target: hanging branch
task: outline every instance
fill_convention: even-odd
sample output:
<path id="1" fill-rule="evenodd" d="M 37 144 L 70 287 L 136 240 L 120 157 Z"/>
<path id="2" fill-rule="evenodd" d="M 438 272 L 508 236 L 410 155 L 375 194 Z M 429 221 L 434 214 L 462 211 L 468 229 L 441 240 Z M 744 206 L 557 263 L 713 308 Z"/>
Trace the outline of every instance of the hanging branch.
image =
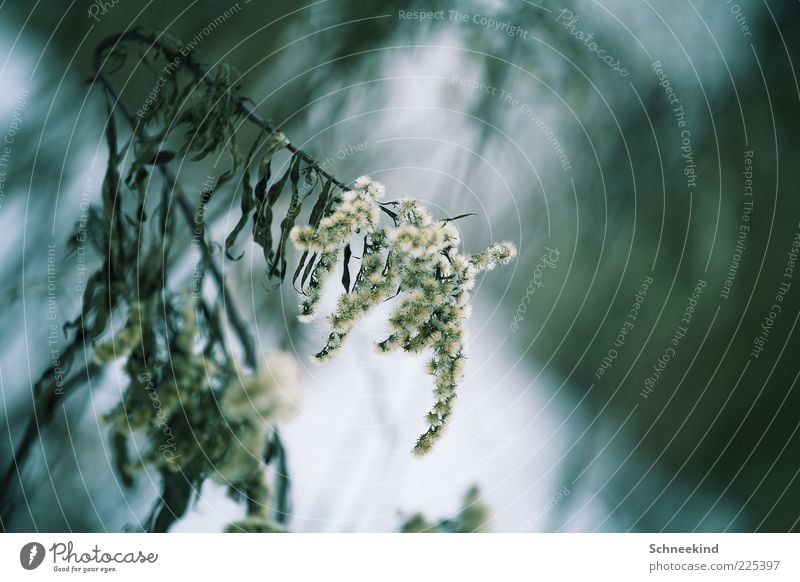
<path id="1" fill-rule="evenodd" d="M 102 192 L 102 212 L 90 213 L 103 223 L 104 265 L 88 280 L 81 316 L 67 326 L 76 328 L 67 366 L 79 347 L 96 360 L 86 372 L 121 358 L 130 383 L 119 405 L 106 417 L 121 483 L 133 484 L 136 465 L 128 456 L 128 438 L 133 431 L 147 434 L 151 444 L 139 461 L 161 471 L 163 492 L 146 522 L 149 531 L 165 531 L 186 512 L 196 491 L 208 477 L 224 483 L 231 495 L 247 504 L 247 519 L 228 526 L 227 531 L 280 531 L 287 520 L 289 483 L 285 452 L 275 425 L 291 408 L 282 392 L 298 383 L 295 363 L 277 355 L 260 364 L 250 332 L 235 304 L 206 241 L 206 213 L 212 198 L 238 174 L 242 177 L 233 194 L 241 194 L 241 217 L 225 239 L 224 250 L 229 259 L 235 242 L 252 218 L 252 241 L 262 247 L 267 276 L 283 281 L 289 271 L 287 257 L 289 240 L 302 252 L 291 280 L 303 297 L 299 315 L 305 320 L 316 317 L 325 281 L 342 258 L 344 292 L 329 320 L 332 332 L 314 359 L 323 361 L 338 351 L 357 321 L 379 303 L 404 295 L 389 319 L 394 332 L 376 346 L 382 351 L 431 352 L 427 370 L 435 377 L 434 406 L 426 417 L 428 427 L 413 450 L 424 455 L 440 437 L 451 415 L 465 360 L 464 328 L 476 274 L 512 260 L 517 250 L 510 243 L 494 244 L 478 255 L 462 255 L 456 221 L 467 214 L 435 221 L 414 199 L 383 202 L 384 186 L 363 176 L 350 186 L 337 179 L 269 122 L 263 120 L 237 92 L 235 72 L 223 65 L 208 69 L 162 34 L 138 29 L 107 37 L 95 48 L 93 82 L 102 87 L 108 109 L 106 137 L 109 156 Z M 172 78 L 137 120 L 120 97 L 110 76 L 124 65 L 123 43 L 147 46 L 142 59 L 169 62 Z M 166 283 L 174 231 L 168 208 L 173 197 L 188 229 L 195 233 L 202 259 L 194 275 L 197 292 L 190 297 L 170 289 Z M 230 167 L 204 188 L 195 207 L 169 165 L 176 160 L 201 160 L 214 153 L 230 155 Z M 33 425 L 29 425 L 3 481 L 5 499 L 13 474 L 27 458 L 37 430 L 52 417 L 53 396 L 39 395 Z M 207 271 L 225 301 L 224 312 L 244 355 L 244 374 L 221 331 L 222 311 L 201 296 Z M 143 235 L 148 216 L 148 195 L 155 175 L 162 183 L 158 229 L 150 242 Z M 242 162 L 236 136 L 242 119 L 261 129 Z M 118 112 L 131 127 L 131 136 L 121 148 L 114 119 Z M 125 324 L 104 341 L 112 312 L 120 313 Z M 273 177 L 273 158 L 281 149 L 289 153 L 288 163 Z M 163 149 L 179 128 L 186 130 L 178 152 Z M 305 225 L 300 219 L 304 201 L 316 191 L 318 195 Z M 287 191 L 289 200 L 278 225 L 273 224 L 277 204 Z M 274 496 L 263 472 L 266 464 L 276 468 Z M 364 241 L 360 258 L 353 255 L 351 242 Z M 392 221 L 389 227 L 380 223 L 382 213 Z M 266 511 L 270 498 L 275 501 L 272 515 Z M 130 269 L 141 261 L 149 268 Z M 161 272 L 153 267 L 163 260 Z"/>

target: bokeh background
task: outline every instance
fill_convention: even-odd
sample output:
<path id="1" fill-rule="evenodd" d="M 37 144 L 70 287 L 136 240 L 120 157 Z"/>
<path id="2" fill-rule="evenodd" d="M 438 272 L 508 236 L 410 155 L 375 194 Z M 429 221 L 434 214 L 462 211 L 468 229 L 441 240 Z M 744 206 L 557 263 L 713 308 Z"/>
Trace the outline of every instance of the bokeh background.
<path id="1" fill-rule="evenodd" d="M 93 48 L 107 35 L 141 26 L 160 29 L 185 42 L 195 39 L 198 60 L 234 64 L 256 109 L 345 182 L 365 173 L 386 184 L 390 197 L 417 196 L 442 217 L 475 212 L 459 222 L 466 250 L 476 252 L 492 240 L 512 240 L 520 249 L 517 263 L 484 276 L 475 290 L 467 375 L 452 426 L 441 445 L 423 460 L 408 453 L 429 404 L 430 381 L 417 357 L 371 355 L 369 344 L 382 330 L 380 312 L 362 324 L 341 356 L 322 367 L 310 367 L 307 358 L 326 336 L 323 324 L 297 324 L 295 292 L 268 284 L 259 250 L 248 247 L 241 263 L 222 262 L 223 271 L 258 334 L 263 353 L 289 350 L 303 366 L 298 415 L 282 427 L 292 484 L 290 529 L 297 531 L 396 531 L 413 512 L 438 520 L 459 512 L 464 493 L 476 483 L 489 510 L 489 531 L 794 531 L 800 521 L 800 397 L 797 390 L 800 271 L 793 270 L 792 244 L 800 234 L 798 155 L 800 6 L 794 1 L 638 2 L 611 0 L 557 3 L 520 0 L 468 2 L 324 0 L 307 4 L 274 0 L 157 2 L 42 1 L 0 3 L 0 146 L 0 229 L 4 249 L 0 257 L 0 461 L 4 468 L 32 410 L 31 385 L 48 363 L 48 327 L 52 314 L 62 324 L 80 311 L 75 258 L 65 243 L 85 200 L 97 201 L 102 180 L 104 101 L 90 84 Z M 75 394 L 38 437 L 34 452 L 8 487 L 15 506 L 2 523 L 7 531 L 116 531 L 137 528 L 158 492 L 157 476 L 142 477 L 131 491 L 119 486 L 100 417 L 119 399 L 121 378 L 111 370 Z M 242 510 L 209 482 L 175 531 L 217 531 Z M 238 208 L 219 194 L 210 210 L 212 239 L 222 243 Z M 48 259 L 57 260 L 57 295 L 48 295 Z M 200 186 L 207 175 L 202 169 L 181 179 Z"/>

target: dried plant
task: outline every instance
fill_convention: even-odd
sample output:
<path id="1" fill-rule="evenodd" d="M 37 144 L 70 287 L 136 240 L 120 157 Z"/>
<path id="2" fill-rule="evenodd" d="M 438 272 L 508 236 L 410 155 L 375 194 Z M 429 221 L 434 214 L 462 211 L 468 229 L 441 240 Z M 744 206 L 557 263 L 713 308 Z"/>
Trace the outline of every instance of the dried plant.
<path id="1" fill-rule="evenodd" d="M 103 90 L 108 111 L 105 131 L 108 159 L 99 209 L 93 207 L 86 230 L 75 233 L 75 240 L 94 232 L 94 246 L 102 251 L 102 264 L 87 281 L 81 314 L 66 327 L 73 337 L 59 364 L 66 371 L 84 354 L 91 363 L 65 384 L 71 392 L 113 361 L 120 361 L 128 382 L 118 406 L 106 416 L 120 479 L 130 487 L 143 464 L 156 468 L 162 475 L 162 493 L 145 526 L 151 531 L 165 531 L 185 513 L 195 492 L 209 477 L 226 485 L 233 496 L 247 503 L 247 519 L 230 525 L 227 531 L 281 531 L 288 515 L 288 481 L 284 452 L 276 425 L 293 408 L 289 394 L 297 383 L 297 367 L 287 355 L 275 354 L 261 361 L 214 258 L 205 230 L 209 203 L 220 190 L 240 198 L 241 216 L 223 244 L 227 258 L 239 260 L 233 249 L 249 224 L 252 240 L 262 248 L 268 278 L 286 280 L 290 240 L 301 252 L 290 279 L 302 295 L 300 318 L 316 317 L 323 286 L 337 264 L 341 264 L 343 292 L 330 318 L 330 337 L 314 358 L 321 362 L 335 354 L 357 320 L 386 300 L 398 303 L 390 317 L 393 333 L 377 346 L 379 350 L 430 351 L 428 370 L 435 379 L 435 405 L 427 417 L 429 427 L 413 449 L 420 455 L 430 450 L 450 417 L 465 358 L 465 321 L 469 314 L 469 295 L 477 273 L 511 261 L 517 252 L 511 243 L 494 244 L 475 256 L 460 254 L 460 236 L 453 219 L 435 220 L 413 199 L 383 202 L 384 187 L 364 176 L 348 187 L 254 112 L 238 93 L 236 70 L 223 65 L 203 66 L 176 41 L 157 31 L 136 30 L 109 37 L 96 48 L 94 82 Z M 140 62 L 160 74 L 157 91 L 134 116 L 118 93 L 111 79 L 131 58 L 131 47 L 144 47 Z M 8 484 L 42 423 L 48 421 L 63 398 L 55 388 L 52 368 L 36 383 L 37 413 L 15 454 L 15 463 L 5 475 L 3 513 L 8 515 Z M 172 167 L 208 159 L 212 155 L 229 159 L 228 168 L 203 188 L 192 204 L 183 177 L 179 180 Z M 190 239 L 199 245 L 201 256 L 191 277 L 192 293 L 187 293 L 177 267 L 185 264 Z M 238 144 L 244 122 L 255 123 L 261 130 L 243 156 Z M 222 331 L 227 322 L 240 344 L 232 347 Z M 289 198 L 276 222 L 276 203 Z M 129 132 L 117 130 L 120 117 L 130 125 Z M 350 248 L 357 243 L 363 248 L 357 260 Z M 276 477 L 267 481 L 265 467 L 270 465 Z M 176 212 L 186 225 L 178 231 Z M 351 264 L 359 265 L 353 278 Z M 141 436 L 146 444 L 131 442 Z"/>

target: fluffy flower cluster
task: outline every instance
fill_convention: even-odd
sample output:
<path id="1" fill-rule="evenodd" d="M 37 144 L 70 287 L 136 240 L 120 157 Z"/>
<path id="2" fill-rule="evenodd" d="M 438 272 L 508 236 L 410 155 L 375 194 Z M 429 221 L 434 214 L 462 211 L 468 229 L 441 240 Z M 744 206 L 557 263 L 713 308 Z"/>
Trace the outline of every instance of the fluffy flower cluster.
<path id="1" fill-rule="evenodd" d="M 376 306 L 401 292 L 399 303 L 389 317 L 393 333 L 376 346 L 382 352 L 398 349 L 414 353 L 428 350 L 432 353 L 426 368 L 435 379 L 435 404 L 427 415 L 428 429 L 417 441 L 413 451 L 419 455 L 428 452 L 440 436 L 452 412 L 458 383 L 462 380 L 464 365 L 465 323 L 470 314 L 469 295 L 478 273 L 509 262 L 516 256 L 516 248 L 510 243 L 492 244 L 485 252 L 472 256 L 459 254 L 460 234 L 451 222 L 433 220 L 427 211 L 413 199 L 402 199 L 394 203 L 395 224 L 391 227 L 378 226 L 378 193 L 383 194 L 383 186 L 363 177 L 358 180 L 354 191 L 345 193 L 342 205 L 333 212 L 334 220 L 323 219 L 318 229 L 304 227 L 294 229 L 293 239 L 298 249 L 322 253 L 313 273 L 308 295 L 300 308 L 300 317 L 307 320 L 315 315 L 323 282 L 334 266 L 341 250 L 357 236 L 364 236 L 364 250 L 359 271 L 351 290 L 339 298 L 335 311 L 329 317 L 331 332 L 325 346 L 315 356 L 316 361 L 325 361 L 339 349 L 355 322 Z M 358 211 L 354 210 L 353 200 L 359 201 Z M 367 203 L 373 206 L 369 209 L 361 207 Z"/>
<path id="2" fill-rule="evenodd" d="M 301 320 L 311 320 L 321 298 L 321 282 L 333 270 L 339 253 L 357 233 L 374 231 L 378 225 L 380 211 L 377 201 L 385 195 L 385 188 L 381 184 L 373 182 L 367 177 L 361 177 L 356 181 L 354 190 L 344 192 L 333 212 L 321 219 L 317 229 L 312 226 L 296 227 L 292 229 L 290 236 L 296 247 L 310 252 L 317 253 L 320 257 L 312 276 L 305 300 L 300 307 Z"/>

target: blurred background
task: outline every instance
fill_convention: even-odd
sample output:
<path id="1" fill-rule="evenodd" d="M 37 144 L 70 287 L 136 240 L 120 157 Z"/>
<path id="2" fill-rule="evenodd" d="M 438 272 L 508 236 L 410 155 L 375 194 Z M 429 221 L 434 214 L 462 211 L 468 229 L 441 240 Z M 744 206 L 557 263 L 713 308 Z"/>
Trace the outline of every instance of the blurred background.
<path id="1" fill-rule="evenodd" d="M 275 0 L 167 3 L 127 0 L 56 2 L 0 3 L 0 135 L 0 227 L 5 245 L 0 260 L 0 415 L 3 468 L 32 411 L 31 385 L 50 362 L 49 323 L 71 321 L 81 309 L 76 259 L 65 244 L 85 201 L 98 202 L 103 175 L 105 106 L 100 91 L 83 82 L 92 76 L 92 49 L 108 35 L 141 26 L 159 29 L 192 47 L 198 61 L 233 64 L 255 109 L 344 182 L 366 173 L 387 185 L 388 198 L 418 197 L 438 216 L 476 213 L 458 222 L 467 252 L 477 252 L 493 240 L 512 240 L 521 251 L 514 265 L 483 275 L 474 293 L 466 376 L 450 431 L 432 454 L 420 460 L 409 453 L 430 403 L 430 382 L 419 357 L 371 355 L 368 344 L 381 336 L 383 312 L 362 323 L 339 358 L 318 368 L 307 363 L 327 335 L 323 323 L 297 324 L 295 291 L 267 283 L 260 249 L 248 246 L 241 262 L 220 261 L 225 276 L 258 335 L 261 352 L 291 351 L 302 365 L 298 414 L 282 427 L 291 479 L 291 531 L 397 531 L 414 512 L 435 520 L 455 515 L 472 484 L 489 510 L 488 531 L 796 531 L 800 522 L 799 345 L 800 271 L 794 271 L 800 225 L 798 111 L 800 92 L 794 62 L 800 37 L 800 11 L 796 2 L 527 2 L 444 2 L 326 0 L 305 4 Z M 145 474 L 130 491 L 121 487 L 112 466 L 102 415 L 119 400 L 121 377 L 111 367 L 98 382 L 75 393 L 38 436 L 31 456 L 10 486 L 15 508 L 3 527 L 9 531 L 117 531 L 137 528 L 159 491 L 157 476 Z M 173 531 L 217 531 L 242 510 L 209 482 Z M 238 203 L 218 193 L 210 208 L 209 238 L 220 243 L 238 217 Z M 201 188 L 206 170 L 181 178 Z"/>

